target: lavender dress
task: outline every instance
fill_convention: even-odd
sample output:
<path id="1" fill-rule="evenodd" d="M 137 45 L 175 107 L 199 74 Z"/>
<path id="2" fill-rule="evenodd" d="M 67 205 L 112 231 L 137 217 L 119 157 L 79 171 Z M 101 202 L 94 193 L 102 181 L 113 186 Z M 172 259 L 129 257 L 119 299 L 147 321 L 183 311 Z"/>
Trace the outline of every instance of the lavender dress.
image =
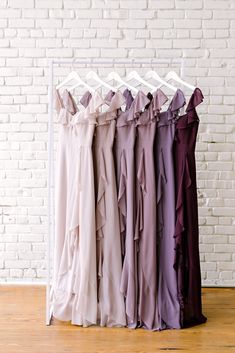
<path id="1" fill-rule="evenodd" d="M 175 131 L 175 120 L 181 107 L 185 104 L 185 98 L 182 90 L 177 90 L 167 110 L 159 114 L 159 120 L 156 132 L 155 147 L 156 182 L 157 184 L 157 227 L 158 249 L 158 309 L 160 329 L 171 328 L 180 328 L 180 308 L 177 293 L 177 274 L 173 267 L 174 262 L 175 246 L 174 234 L 175 230 L 175 194 L 174 173 L 173 150 L 173 146 Z M 159 90 L 159 101 L 167 101 Z"/>
<path id="2" fill-rule="evenodd" d="M 134 112 L 134 101 L 130 91 L 127 88 L 123 93 L 126 99 L 126 111 L 119 110 L 116 127 L 116 135 L 114 148 L 116 163 L 116 172 L 118 192 L 118 200 L 120 224 L 121 236 L 122 244 L 123 264 L 120 289 L 125 297 L 127 323 L 128 327 L 135 328 L 137 325 L 137 272 L 136 243 L 134 239 L 135 235 L 135 221 L 136 217 L 135 198 L 135 175 L 134 150 L 136 134 L 136 130 L 133 110 Z"/>
<path id="3" fill-rule="evenodd" d="M 115 131 L 117 112 L 124 102 L 124 98 L 121 92 L 117 91 L 113 96 L 111 91 L 106 97 L 105 103 L 109 105 L 106 112 L 100 112 L 97 116 L 97 124 L 93 144 L 93 159 L 95 174 L 96 206 L 97 251 L 98 269 L 98 321 L 101 326 L 126 326 L 126 320 L 124 300 L 124 296 L 120 291 L 120 286 L 122 267 L 118 205 L 115 173 L 112 149 L 113 145 Z"/>

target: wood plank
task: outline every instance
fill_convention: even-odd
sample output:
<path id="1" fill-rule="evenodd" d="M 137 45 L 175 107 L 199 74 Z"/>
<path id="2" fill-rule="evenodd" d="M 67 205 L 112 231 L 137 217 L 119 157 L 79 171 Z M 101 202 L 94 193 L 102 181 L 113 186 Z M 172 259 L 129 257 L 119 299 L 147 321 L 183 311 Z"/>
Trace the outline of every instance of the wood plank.
<path id="1" fill-rule="evenodd" d="M 2 285 L 0 289 L 0 353 L 7 353 L 82 353 L 152 353 L 168 351 L 185 352 L 230 353 L 235 352 L 235 288 L 203 288 L 203 302 L 204 312 L 208 319 L 206 324 L 183 330 L 168 330 L 160 332 L 151 332 L 141 329 L 133 330 L 125 328 L 102 328 L 96 327 L 82 328 L 54 320 L 51 326 L 45 326 L 45 286 L 12 286 Z"/>

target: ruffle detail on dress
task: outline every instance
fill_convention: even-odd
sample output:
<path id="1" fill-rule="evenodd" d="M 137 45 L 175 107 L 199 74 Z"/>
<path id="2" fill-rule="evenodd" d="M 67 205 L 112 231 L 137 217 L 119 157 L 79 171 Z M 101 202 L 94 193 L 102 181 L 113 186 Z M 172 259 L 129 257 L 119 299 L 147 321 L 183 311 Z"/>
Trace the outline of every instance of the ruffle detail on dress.
<path id="1" fill-rule="evenodd" d="M 184 186 L 187 189 L 191 186 L 192 182 L 191 178 L 190 173 L 188 158 L 188 157 L 186 153 L 183 163 L 182 173 L 179 186 L 179 189 L 176 202 L 176 222 L 174 238 L 175 238 L 175 252 L 174 267 L 176 270 L 181 267 L 183 266 L 182 249 L 182 245 L 183 241 L 182 237 L 185 229 L 184 214 L 184 207 L 183 203 L 184 195 Z"/>
<path id="2" fill-rule="evenodd" d="M 82 97 L 80 99 L 80 103 L 86 108 L 88 105 L 92 97 L 92 94 L 88 91 L 86 91 Z"/>
<path id="3" fill-rule="evenodd" d="M 124 93 L 123 91 L 123 96 L 125 100 L 126 107 L 124 112 L 120 110 L 117 111 L 117 116 L 116 127 L 121 127 L 126 126 L 129 124 L 128 117 L 131 113 L 131 112 L 132 111 L 128 112 L 130 109 L 133 103 L 134 99 L 129 89 L 125 89 Z M 131 121 L 134 119 L 132 118 L 129 120 Z"/>
<path id="4" fill-rule="evenodd" d="M 131 109 L 133 109 L 132 114 L 129 114 L 128 118 L 126 119 L 129 121 L 140 117 L 142 112 L 143 112 L 147 104 L 149 104 L 150 100 L 149 99 L 142 91 L 138 91 L 138 92 L 132 104 Z"/>
<path id="5" fill-rule="evenodd" d="M 111 100 L 109 102 L 108 100 L 109 107 L 107 111 L 108 112 L 110 112 L 119 109 L 125 102 L 126 101 L 124 96 L 120 90 L 117 90 L 114 94 Z M 105 100 L 106 102 L 106 99 Z"/>
<path id="6" fill-rule="evenodd" d="M 71 94 L 66 90 L 65 89 L 63 93 L 61 98 L 59 91 L 55 89 L 55 102 L 54 106 L 57 112 L 57 122 L 63 124 L 61 125 L 65 125 L 69 124 L 70 120 L 72 119 L 73 115 L 77 113 L 78 110 L 75 102 Z"/>
<path id="7" fill-rule="evenodd" d="M 76 261 L 75 255 L 76 251 L 74 251 L 78 248 L 79 238 L 79 234 L 78 227 L 77 227 L 72 230 L 69 230 L 65 238 L 65 240 L 61 257 L 61 260 L 58 273 L 58 276 L 62 276 L 70 270 L 71 270 L 74 265 Z"/>
<path id="8" fill-rule="evenodd" d="M 68 112 L 65 108 L 61 108 L 58 114 L 57 118 L 57 122 L 62 124 L 63 125 L 68 125 L 71 119 L 71 115 L 70 112 Z"/>
<path id="9" fill-rule="evenodd" d="M 71 204 L 71 208 L 70 217 L 67 221 L 67 232 L 65 236 L 65 240 L 64 247 L 62 253 L 60 266 L 59 271 L 59 275 L 62 275 L 70 270 L 74 261 L 74 254 L 78 246 L 79 238 L 79 214 L 78 210 L 80 209 L 80 192 L 83 190 L 81 174 L 76 175 L 74 189 L 69 191 L 69 199 Z M 78 151 L 78 159 L 77 161 L 80 166 L 81 163 L 81 158 L 82 152 L 81 147 Z"/>
<path id="10" fill-rule="evenodd" d="M 157 89 L 153 96 L 153 108 L 152 110 L 153 116 L 159 118 L 159 114 L 161 110 L 163 105 L 168 101 L 168 97 L 165 94 L 161 89 Z"/>
<path id="11" fill-rule="evenodd" d="M 202 102 L 203 102 L 204 97 L 200 89 L 198 88 L 196 88 L 193 93 L 186 109 L 187 115 L 187 123 L 189 124 L 199 120 L 196 110 L 196 107 Z"/>
<path id="12" fill-rule="evenodd" d="M 144 194 L 146 193 L 146 178 L 145 163 L 145 159 L 144 150 L 141 151 L 141 152 L 139 164 L 137 171 L 137 180 L 138 184 L 139 198 L 137 204 L 137 216 L 135 230 L 135 235 L 134 240 L 139 240 L 140 233 L 141 233 L 144 227 L 144 219 L 143 212 L 144 206 L 143 202 L 144 198 Z"/>
<path id="13" fill-rule="evenodd" d="M 121 153 L 120 164 L 120 174 L 119 185 L 118 200 L 119 214 L 120 222 L 121 242 L 122 252 L 124 255 L 125 249 L 125 242 L 126 222 L 127 210 L 126 189 L 127 169 L 127 164 L 126 159 L 125 152 L 123 149 Z"/>
<path id="14" fill-rule="evenodd" d="M 91 98 L 87 107 L 86 107 L 84 112 L 80 112 L 83 113 L 83 117 L 86 119 L 95 120 L 99 114 L 99 110 L 98 112 L 99 107 L 103 105 L 104 103 L 104 101 L 100 94 L 96 91 L 95 91 Z"/>
<path id="15" fill-rule="evenodd" d="M 109 92 L 105 98 L 105 103 L 109 105 L 109 106 L 106 112 L 105 113 L 105 119 L 106 121 L 110 121 L 117 118 L 117 112 L 120 107 L 125 103 L 125 98 L 120 90 L 117 90 L 115 93 L 111 91 Z M 113 94 L 111 98 L 110 100 L 109 94 L 110 95 Z"/>
<path id="16" fill-rule="evenodd" d="M 188 113 L 191 109 L 192 110 L 198 106 L 199 104 L 203 102 L 204 97 L 201 90 L 199 88 L 195 88 L 195 89 L 190 99 L 187 107 L 186 110 Z"/>
<path id="17" fill-rule="evenodd" d="M 131 106 L 134 99 L 130 90 L 129 89 L 125 89 L 123 93 L 123 95 L 125 98 L 126 106 L 126 110 L 129 110 Z"/>
<path id="18" fill-rule="evenodd" d="M 106 104 L 110 105 L 110 103 L 112 99 L 115 94 L 116 93 L 112 90 L 110 90 L 106 95 L 104 99 L 104 100 L 106 103 Z"/>
<path id="19" fill-rule="evenodd" d="M 57 287 L 54 293 L 54 304 L 53 315 L 56 319 L 64 321 L 71 321 L 72 324 L 76 325 L 80 325 L 86 327 L 97 324 L 97 315 L 95 308 L 89 313 L 87 310 L 87 307 L 89 310 L 89 296 L 84 295 L 80 295 L 79 288 L 69 287 L 69 282 L 68 284 L 64 282 L 65 277 L 61 279 L 63 284 Z M 88 282 L 86 284 L 85 293 L 93 292 L 94 293 L 96 289 L 96 285 Z"/>
<path id="20" fill-rule="evenodd" d="M 188 263 L 185 257 L 184 252 L 184 247 L 185 241 L 184 237 L 185 225 L 184 202 L 183 204 L 184 196 L 184 190 L 190 187 L 191 183 L 191 178 L 190 174 L 187 154 L 186 153 L 183 163 L 182 173 L 180 181 L 179 189 L 176 202 L 176 221 L 174 239 L 175 237 L 175 254 L 173 267 L 177 271 L 178 281 L 178 298 L 180 309 L 180 321 L 181 327 L 183 327 L 184 321 L 184 308 L 186 293 L 188 286 Z"/>
<path id="21" fill-rule="evenodd" d="M 160 159 L 158 160 L 159 166 L 160 167 L 158 167 L 161 172 L 158 173 L 157 186 L 157 207 L 159 211 L 158 214 L 158 223 L 159 225 L 157 231 L 160 236 L 162 236 L 162 232 L 164 227 L 163 210 L 162 195 L 163 185 L 167 183 L 167 180 L 165 170 L 165 165 L 164 160 L 163 151 L 161 148 L 160 155 L 159 153 Z"/>
<path id="22" fill-rule="evenodd" d="M 186 100 L 183 92 L 179 89 L 178 88 L 170 104 L 169 108 L 176 116 L 178 113 L 180 108 L 181 108 L 186 104 Z"/>
<path id="23" fill-rule="evenodd" d="M 54 91 L 54 108 L 58 114 L 61 108 L 62 109 L 63 108 L 63 104 L 62 99 L 60 96 L 59 92 L 56 88 Z"/>
<path id="24" fill-rule="evenodd" d="M 75 101 L 73 97 L 69 91 L 65 90 L 63 93 L 63 96 L 62 96 L 64 108 L 72 114 L 70 115 L 74 115 L 78 110 Z"/>
<path id="25" fill-rule="evenodd" d="M 101 148 L 100 153 L 99 167 L 100 169 L 100 175 L 98 183 L 98 191 L 96 207 L 96 228 L 98 252 L 98 273 L 99 277 L 102 277 L 102 261 L 103 263 L 102 255 L 101 240 L 104 236 L 103 228 L 106 222 L 105 196 L 106 188 L 108 183 L 106 173 L 105 161 L 104 158 L 103 151 Z"/>

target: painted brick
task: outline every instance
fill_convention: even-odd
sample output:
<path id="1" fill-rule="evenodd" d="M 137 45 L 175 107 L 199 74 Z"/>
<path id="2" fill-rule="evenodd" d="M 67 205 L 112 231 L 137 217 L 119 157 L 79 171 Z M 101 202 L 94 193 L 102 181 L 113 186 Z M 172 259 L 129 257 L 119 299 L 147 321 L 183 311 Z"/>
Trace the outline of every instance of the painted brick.
<path id="1" fill-rule="evenodd" d="M 10 8 L 33 8 L 34 6 L 34 0 L 9 0 L 8 3 Z"/>
<path id="2" fill-rule="evenodd" d="M 235 54 L 235 8 L 233 0 L 196 0 L 192 1 L 178 0 L 114 0 L 110 1 L 96 0 L 9 0 L 0 2 L 1 13 L 0 24 L 0 123 L 0 223 L 0 281 L 45 281 L 45 248 L 47 217 L 47 161 L 48 59 L 53 58 L 93 57 L 150 58 L 157 56 L 164 59 L 184 57 L 184 79 L 201 88 L 205 98 L 203 104 L 198 107 L 200 125 L 196 149 L 200 235 L 200 245 L 203 283 L 210 285 L 234 285 L 235 273 L 235 226 L 234 222 L 235 206 L 235 130 L 235 100 L 234 96 L 235 80 L 234 58 Z M 59 82 L 72 68 L 63 66 L 55 69 L 55 82 Z M 156 71 L 164 77 L 168 70 L 160 65 Z M 106 77 L 111 68 L 101 67 L 100 74 Z M 55 143 L 57 139 L 58 126 L 55 126 Z M 120 74 L 125 76 L 125 70 L 120 67 Z M 78 70 L 81 76 L 88 71 Z M 139 71 L 146 73 L 147 67 Z"/>

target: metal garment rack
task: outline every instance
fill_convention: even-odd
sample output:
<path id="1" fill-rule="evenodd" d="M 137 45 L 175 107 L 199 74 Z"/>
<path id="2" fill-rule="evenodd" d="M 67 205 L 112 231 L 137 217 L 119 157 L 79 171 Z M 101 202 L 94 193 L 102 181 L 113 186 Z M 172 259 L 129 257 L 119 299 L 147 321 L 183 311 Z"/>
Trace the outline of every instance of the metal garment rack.
<path id="1" fill-rule="evenodd" d="M 53 292 L 51 270 L 53 259 L 53 250 L 55 230 L 54 223 L 54 149 L 54 121 L 53 117 L 54 113 L 53 108 L 53 98 L 54 76 L 54 67 L 60 65 L 65 65 L 74 67 L 76 65 L 89 65 L 92 67 L 96 66 L 97 67 L 107 65 L 107 67 L 111 67 L 115 65 L 127 65 L 131 67 L 138 64 L 141 68 L 151 68 L 155 65 L 163 64 L 167 64 L 169 68 L 174 64 L 180 66 L 180 74 L 183 78 L 184 58 L 175 59 L 171 58 L 167 59 L 120 59 L 122 58 L 110 59 L 97 58 L 83 59 L 79 58 L 77 59 L 51 59 L 49 62 L 49 92 L 48 113 L 49 117 L 48 126 L 48 177 L 47 181 L 48 197 L 48 228 L 46 244 L 46 263 L 47 271 L 46 294 L 46 324 L 50 326 L 53 312 L 53 305 L 52 300 Z M 141 65 L 146 65 L 143 67 Z"/>

